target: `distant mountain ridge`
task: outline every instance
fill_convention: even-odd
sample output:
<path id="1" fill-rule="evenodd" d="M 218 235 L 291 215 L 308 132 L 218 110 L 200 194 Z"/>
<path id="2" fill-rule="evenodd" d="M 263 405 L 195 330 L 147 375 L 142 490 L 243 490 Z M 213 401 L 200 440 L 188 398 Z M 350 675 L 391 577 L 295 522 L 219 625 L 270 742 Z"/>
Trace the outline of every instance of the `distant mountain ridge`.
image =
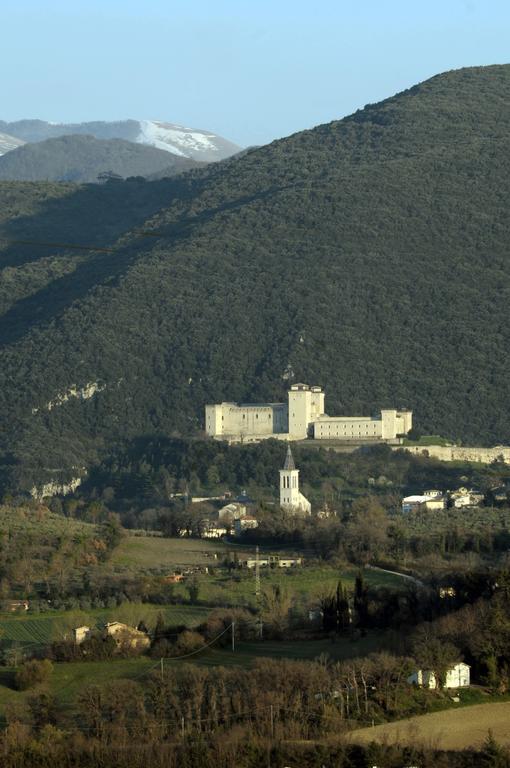
<path id="1" fill-rule="evenodd" d="M 38 142 L 67 135 L 88 135 L 98 139 L 120 139 L 154 147 L 176 155 L 201 162 L 213 162 L 225 159 L 240 151 L 241 147 L 211 131 L 186 127 L 168 122 L 148 120 L 97 121 L 63 124 L 28 119 L 12 122 L 0 121 L 0 131 L 28 143 Z"/>
<path id="2" fill-rule="evenodd" d="M 119 139 L 100 140 L 88 135 L 68 135 L 33 143 L 27 143 L 0 156 L 0 180 L 29 181 L 68 181 L 78 183 L 97 182 L 99 174 L 111 172 L 123 178 L 134 176 L 170 176 L 202 165 L 193 160 L 175 155 L 157 148 Z"/>

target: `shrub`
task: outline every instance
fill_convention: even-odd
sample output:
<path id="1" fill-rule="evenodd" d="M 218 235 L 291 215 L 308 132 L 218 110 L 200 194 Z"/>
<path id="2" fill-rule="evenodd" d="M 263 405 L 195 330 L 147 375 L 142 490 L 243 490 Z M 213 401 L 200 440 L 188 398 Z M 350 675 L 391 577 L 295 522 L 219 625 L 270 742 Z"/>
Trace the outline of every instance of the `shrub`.
<path id="1" fill-rule="evenodd" d="M 25 690 L 48 681 L 53 669 L 52 663 L 47 659 L 41 660 L 33 659 L 23 663 L 17 670 L 15 674 L 15 685 L 18 690 Z"/>

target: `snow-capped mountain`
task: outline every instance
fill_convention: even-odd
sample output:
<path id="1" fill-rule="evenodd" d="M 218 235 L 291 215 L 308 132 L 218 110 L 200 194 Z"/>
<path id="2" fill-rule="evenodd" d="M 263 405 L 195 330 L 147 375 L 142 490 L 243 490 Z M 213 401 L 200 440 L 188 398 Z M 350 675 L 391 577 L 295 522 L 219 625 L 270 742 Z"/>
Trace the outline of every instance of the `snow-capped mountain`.
<path id="1" fill-rule="evenodd" d="M 209 131 L 194 129 L 170 123 L 158 121 L 142 120 L 140 124 L 140 133 L 136 140 L 140 143 L 148 144 L 184 157 L 204 161 L 213 161 L 223 159 L 237 153 L 241 148 Z"/>
<path id="2" fill-rule="evenodd" d="M 210 131 L 186 127 L 168 122 L 148 120 L 127 120 L 112 122 L 93 122 L 69 124 L 59 124 L 36 120 L 23 120 L 10 123 L 0 121 L 0 130 L 24 143 L 31 143 L 73 134 L 86 134 L 98 139 L 108 139 L 117 138 L 152 146 L 178 156 L 204 162 L 211 162 L 224 159 L 239 152 L 241 148 L 235 144 Z"/>
<path id="3" fill-rule="evenodd" d="M 11 135 L 4 133 L 0 133 L 0 156 L 1 156 L 14 149 L 21 146 L 25 143 L 24 141 Z"/>

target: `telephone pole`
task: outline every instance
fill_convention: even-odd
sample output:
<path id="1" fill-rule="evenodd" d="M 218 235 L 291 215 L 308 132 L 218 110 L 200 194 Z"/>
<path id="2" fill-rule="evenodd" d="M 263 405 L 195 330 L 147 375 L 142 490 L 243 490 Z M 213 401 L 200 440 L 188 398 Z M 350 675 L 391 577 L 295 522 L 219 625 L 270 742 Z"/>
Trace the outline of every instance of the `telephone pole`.
<path id="1" fill-rule="evenodd" d="M 232 628 L 232 652 L 236 651 L 235 650 L 235 621 L 232 621 L 231 630 Z"/>

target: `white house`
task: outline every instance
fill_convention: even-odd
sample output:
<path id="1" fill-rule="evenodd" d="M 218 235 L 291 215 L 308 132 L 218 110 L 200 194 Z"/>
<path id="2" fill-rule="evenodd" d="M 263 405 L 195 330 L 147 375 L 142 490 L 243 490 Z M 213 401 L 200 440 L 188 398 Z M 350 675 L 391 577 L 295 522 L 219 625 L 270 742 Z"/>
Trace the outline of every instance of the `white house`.
<path id="1" fill-rule="evenodd" d="M 288 446 L 287 453 L 283 469 L 280 470 L 280 507 L 285 510 L 293 514 L 311 515 L 311 505 L 307 498 L 299 492 L 299 470 L 296 469 L 290 446 Z"/>
<path id="2" fill-rule="evenodd" d="M 476 507 L 482 503 L 484 499 L 484 495 L 472 489 L 470 490 L 464 487 L 462 487 L 450 493 L 450 498 L 452 499 L 454 508 Z"/>
<path id="3" fill-rule="evenodd" d="M 429 491 L 421 495 L 411 495 L 402 499 L 402 510 L 405 514 L 421 508 L 429 511 L 442 510 L 446 509 L 446 498 L 438 491 L 433 492 Z"/>
<path id="4" fill-rule="evenodd" d="M 447 671 L 443 687 L 449 689 L 455 689 L 463 687 L 468 687 L 470 684 L 470 666 L 463 662 L 459 662 L 453 666 Z M 438 686 L 435 673 L 430 670 L 424 670 L 418 669 L 407 679 L 408 683 L 435 690 Z"/>

